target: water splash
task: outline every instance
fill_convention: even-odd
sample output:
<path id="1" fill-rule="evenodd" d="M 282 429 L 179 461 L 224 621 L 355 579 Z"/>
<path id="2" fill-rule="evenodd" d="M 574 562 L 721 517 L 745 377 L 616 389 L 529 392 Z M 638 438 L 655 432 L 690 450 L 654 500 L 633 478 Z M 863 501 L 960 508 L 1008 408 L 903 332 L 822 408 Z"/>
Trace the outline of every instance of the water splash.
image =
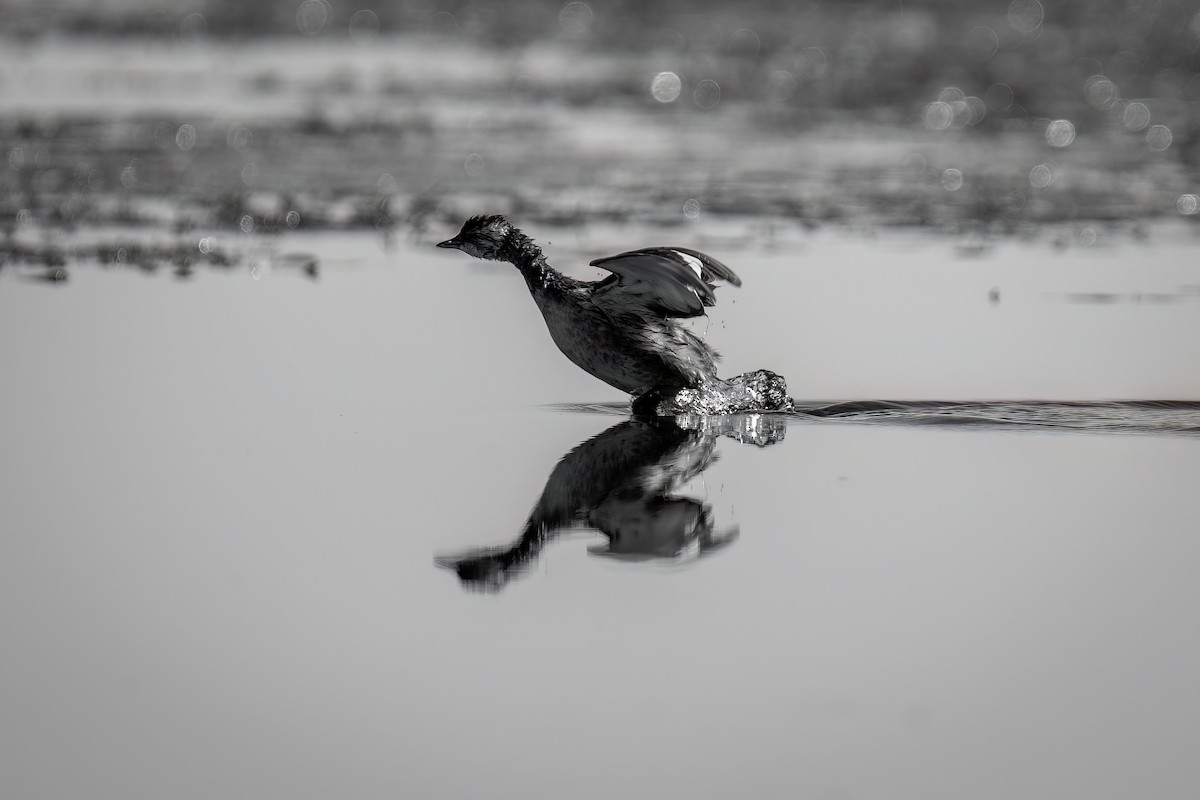
<path id="1" fill-rule="evenodd" d="M 790 411 L 793 407 L 793 400 L 788 396 L 786 381 L 782 376 L 767 370 L 758 370 L 726 380 L 710 383 L 698 388 L 683 389 L 670 398 L 659 404 L 658 411 L 660 415 L 668 416 L 684 414 L 703 415 L 719 415 L 764 412 Z"/>

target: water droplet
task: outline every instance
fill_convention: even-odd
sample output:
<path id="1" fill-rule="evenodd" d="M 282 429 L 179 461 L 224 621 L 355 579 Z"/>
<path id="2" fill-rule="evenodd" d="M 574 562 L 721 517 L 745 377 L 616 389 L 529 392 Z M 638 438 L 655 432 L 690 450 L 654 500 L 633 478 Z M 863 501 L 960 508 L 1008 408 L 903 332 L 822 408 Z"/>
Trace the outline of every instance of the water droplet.
<path id="1" fill-rule="evenodd" d="M 1046 130 L 1045 136 L 1047 143 L 1052 146 L 1061 148 L 1069 146 L 1075 140 L 1075 128 L 1072 122 L 1061 119 L 1050 122 Z"/>
<path id="2" fill-rule="evenodd" d="M 813 47 L 807 47 L 799 53 L 796 59 L 795 72 L 803 81 L 814 82 L 824 77 L 828 70 L 828 58 L 821 48 Z"/>
<path id="3" fill-rule="evenodd" d="M 985 93 L 984 99 L 988 109 L 994 112 L 1002 112 L 1008 109 L 1012 105 L 1014 98 L 1013 90 L 1006 84 L 1002 83 L 998 83 L 990 86 Z"/>
<path id="4" fill-rule="evenodd" d="M 927 163 L 926 159 L 919 153 L 910 153 L 905 155 L 902 161 L 902 168 L 913 177 L 919 177 L 924 174 Z"/>
<path id="5" fill-rule="evenodd" d="M 693 94 L 693 98 L 696 105 L 700 108 L 706 110 L 714 108 L 720 101 L 720 88 L 716 81 L 708 79 L 701 81 L 697 86 Z"/>
<path id="6" fill-rule="evenodd" d="M 932 130 L 947 130 L 954 120 L 954 113 L 950 104 L 939 100 L 929 104 L 925 107 L 922 117 L 924 125 Z"/>
<path id="7" fill-rule="evenodd" d="M 512 80 L 511 87 L 512 94 L 515 98 L 519 98 L 523 95 L 530 95 L 536 88 L 537 84 L 532 76 L 524 74 L 519 74 Z"/>
<path id="8" fill-rule="evenodd" d="M 201 253 L 208 254 L 214 249 L 214 240 L 210 237 L 202 237 L 198 243 L 198 248 Z"/>
<path id="9" fill-rule="evenodd" d="M 1148 130 L 1146 136 L 1147 142 L 1151 149 L 1158 151 L 1164 151 L 1171 145 L 1173 138 L 1171 130 L 1166 125 L 1153 125 Z"/>
<path id="10" fill-rule="evenodd" d="M 245 152 L 249 149 L 252 142 L 253 136 L 251 131 L 244 127 L 236 127 L 229 132 L 227 136 L 227 145 L 240 152 Z"/>
<path id="11" fill-rule="evenodd" d="M 12 169 L 18 171 L 22 169 L 26 162 L 26 157 L 25 150 L 21 147 L 14 147 L 9 150 L 8 158 L 9 164 Z"/>
<path id="12" fill-rule="evenodd" d="M 689 219 L 696 219 L 700 216 L 701 210 L 701 204 L 696 198 L 689 198 L 683 205 L 682 209 L 685 217 Z"/>
<path id="13" fill-rule="evenodd" d="M 1075 62 L 1074 69 L 1077 77 L 1085 78 L 1089 76 L 1098 75 L 1103 75 L 1104 71 L 1102 63 L 1098 59 L 1091 57 L 1082 57 Z"/>
<path id="14" fill-rule="evenodd" d="M 369 9 L 364 9 L 355 12 L 351 17 L 348 26 L 348 31 L 351 38 L 356 44 L 364 44 L 374 39 L 380 30 L 380 22 L 375 12 Z"/>
<path id="15" fill-rule="evenodd" d="M 309 36 L 316 35 L 324 28 L 328 20 L 330 8 L 326 0 L 305 0 L 298 8 L 296 14 L 296 24 L 299 31 L 303 34 Z"/>
<path id="16" fill-rule="evenodd" d="M 1056 177 L 1055 171 L 1050 165 L 1044 164 L 1038 164 L 1031 169 L 1029 175 L 1029 182 L 1032 187 L 1041 189 L 1047 187 L 1052 184 Z"/>
<path id="17" fill-rule="evenodd" d="M 963 102 L 970 117 L 966 121 L 967 126 L 975 126 L 982 122 L 986 117 L 988 112 L 986 104 L 982 99 L 974 96 L 968 96 Z"/>
<path id="18" fill-rule="evenodd" d="M 1183 194 L 1178 199 L 1176 205 L 1178 212 L 1183 215 L 1194 215 L 1200 212 L 1200 195 L 1194 194 Z"/>
<path id="19" fill-rule="evenodd" d="M 679 96 L 682 90 L 682 80 L 675 72 L 661 72 L 654 77 L 651 83 L 651 94 L 656 101 L 663 103 L 670 103 L 675 101 Z"/>
<path id="20" fill-rule="evenodd" d="M 491 114 L 485 110 L 477 110 L 470 115 L 468 122 L 468 130 L 474 135 L 476 139 L 484 139 L 489 135 L 493 124 Z"/>
<path id="21" fill-rule="evenodd" d="M 1041 26 L 1044 19 L 1044 10 L 1039 0 L 1014 0 L 1008 8 L 1007 17 L 1009 24 L 1014 30 L 1027 35 L 1036 32 Z"/>
<path id="22" fill-rule="evenodd" d="M 999 46 L 999 38 L 995 31 L 989 27 L 983 26 L 977 26 L 968 31 L 965 38 L 965 45 L 968 52 L 971 56 L 979 60 L 987 60 L 994 56 Z"/>
<path id="23" fill-rule="evenodd" d="M 33 220 L 32 213 L 26 209 L 20 209 L 15 216 L 17 226 L 26 226 L 31 224 Z"/>
<path id="24" fill-rule="evenodd" d="M 259 173 L 259 169 L 255 163 L 251 162 L 244 165 L 241 174 L 241 179 L 244 184 L 248 186 L 254 184 L 258 177 Z"/>
<path id="25" fill-rule="evenodd" d="M 757 33 L 749 29 L 739 29 L 734 32 L 729 39 L 728 48 L 732 53 L 744 56 L 754 56 L 758 54 L 761 48 L 761 42 Z"/>
<path id="26" fill-rule="evenodd" d="M 476 153 L 472 153 L 464 160 L 464 168 L 468 176 L 473 177 L 478 177 L 483 175 L 486 167 L 485 161 L 482 155 Z"/>
<path id="27" fill-rule="evenodd" d="M 300 225 L 301 219 L 300 213 L 294 210 L 291 210 L 286 213 L 285 222 L 289 228 L 296 228 Z"/>
<path id="28" fill-rule="evenodd" d="M 944 88 L 939 92 L 938 101 L 949 104 L 965 100 L 966 95 L 960 88 L 953 86 L 949 86 Z"/>
<path id="29" fill-rule="evenodd" d="M 1084 227 L 1079 234 L 1079 241 L 1082 246 L 1089 247 L 1096 245 L 1098 238 L 1098 234 L 1096 230 L 1090 227 Z"/>
<path id="30" fill-rule="evenodd" d="M 943 171 L 941 181 L 943 188 L 949 191 L 957 191 L 964 185 L 964 176 L 962 172 L 955 168 L 949 168 Z"/>
<path id="31" fill-rule="evenodd" d="M 254 230 L 255 224 L 253 217 L 247 214 L 248 215 L 242 215 L 239 221 L 239 228 L 245 233 L 250 233 Z"/>
<path id="32" fill-rule="evenodd" d="M 396 179 L 390 173 L 382 173 L 377 181 L 377 190 L 382 195 L 392 195 L 397 191 L 398 185 Z"/>
<path id="33" fill-rule="evenodd" d="M 1135 131 L 1144 130 L 1149 123 L 1151 118 L 1150 111 L 1146 105 L 1140 102 L 1133 102 L 1125 107 L 1122 117 L 1123 124 L 1128 130 Z"/>
<path id="34" fill-rule="evenodd" d="M 207 31 L 207 21 L 204 15 L 200 13 L 191 13 L 184 17 L 180 24 L 179 32 L 182 39 L 188 40 L 201 38 Z"/>
<path id="35" fill-rule="evenodd" d="M 187 151 L 193 148 L 196 143 L 197 135 L 195 128 L 189 124 L 184 124 L 177 129 L 175 141 L 180 150 Z"/>
<path id="36" fill-rule="evenodd" d="M 972 110 L 964 100 L 960 100 L 949 103 L 952 115 L 951 126 L 956 129 L 961 129 L 966 127 L 970 124 L 973 117 Z"/>
<path id="37" fill-rule="evenodd" d="M 1119 91 L 1117 85 L 1107 78 L 1101 75 L 1093 75 L 1086 79 L 1084 86 L 1084 96 L 1087 102 L 1096 109 L 1106 110 L 1112 107 L 1119 99 Z"/>
<path id="38" fill-rule="evenodd" d="M 462 33 L 462 29 L 454 15 L 445 11 L 438 11 L 429 18 L 429 23 L 428 28 L 429 32 L 435 35 L 448 36 L 456 36 Z"/>
<path id="39" fill-rule="evenodd" d="M 571 38 L 580 38 L 585 36 L 589 33 L 594 20 L 594 13 L 588 4 L 584 2 L 569 2 L 564 5 L 559 14 L 559 25 L 564 34 Z"/>

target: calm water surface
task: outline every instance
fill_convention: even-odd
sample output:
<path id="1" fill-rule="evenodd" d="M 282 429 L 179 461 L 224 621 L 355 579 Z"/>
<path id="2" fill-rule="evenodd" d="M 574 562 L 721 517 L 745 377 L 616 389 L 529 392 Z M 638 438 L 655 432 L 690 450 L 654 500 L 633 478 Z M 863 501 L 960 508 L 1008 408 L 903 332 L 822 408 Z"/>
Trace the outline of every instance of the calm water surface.
<path id="1" fill-rule="evenodd" d="M 314 252 L 323 266 L 317 282 L 285 267 L 198 273 L 188 281 L 82 266 L 65 286 L 48 286 L 0 271 L 0 367 L 6 380 L 0 434 L 0 628 L 6 645 L 0 685 L 0 780 L 12 797 L 731 797 L 923 798 L 1168 797 L 1200 782 L 1197 605 L 1200 442 L 1194 435 L 979 429 L 786 419 L 769 445 L 631 429 L 621 416 L 562 407 L 621 399 L 559 356 L 513 271 L 403 242 L 386 252 L 369 236 L 287 238 L 279 251 Z M 967 259 L 944 240 L 796 233 L 766 252 L 721 235 L 706 242 L 634 229 L 535 233 L 562 267 L 640 244 L 687 243 L 707 249 L 743 274 L 744 289 L 723 292 L 707 331 L 731 374 L 764 366 L 786 374 L 798 399 L 1194 399 L 1200 396 L 1200 305 L 1189 233 L 1168 228 L 1147 244 L 1055 251 L 1040 243 L 1005 242 Z M 581 444 L 623 436 L 648 448 L 639 483 L 599 510 L 554 465 Z M 612 541 L 570 520 L 522 552 L 521 566 L 478 592 L 441 564 L 517 546 L 539 496 L 621 534 Z M 705 528 L 714 534 L 670 559 L 677 533 Z"/>

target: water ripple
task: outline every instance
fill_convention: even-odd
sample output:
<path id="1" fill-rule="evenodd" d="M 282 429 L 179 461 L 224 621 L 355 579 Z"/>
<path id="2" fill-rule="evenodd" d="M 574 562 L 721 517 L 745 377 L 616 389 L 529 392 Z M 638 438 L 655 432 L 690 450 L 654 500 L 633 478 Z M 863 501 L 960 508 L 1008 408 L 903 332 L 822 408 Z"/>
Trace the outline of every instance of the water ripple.
<path id="1" fill-rule="evenodd" d="M 1018 402 L 890 401 L 874 400 L 832 403 L 796 402 L 795 411 L 771 415 L 788 417 L 792 422 L 816 418 L 831 421 L 895 425 L 967 426 L 984 428 L 1200 435 L 1200 401 L 1157 401 L 1153 400 L 1097 402 L 1026 401 Z M 586 413 L 627 414 L 629 405 L 622 403 L 582 403 L 550 406 L 556 410 Z"/>

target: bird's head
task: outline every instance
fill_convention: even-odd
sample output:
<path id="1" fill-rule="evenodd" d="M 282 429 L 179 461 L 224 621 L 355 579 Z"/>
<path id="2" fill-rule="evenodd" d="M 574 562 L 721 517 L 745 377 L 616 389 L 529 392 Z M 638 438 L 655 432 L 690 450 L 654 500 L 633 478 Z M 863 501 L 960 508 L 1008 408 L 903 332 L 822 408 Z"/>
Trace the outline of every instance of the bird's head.
<path id="1" fill-rule="evenodd" d="M 436 247 L 458 249 L 474 257 L 489 260 L 499 260 L 499 253 L 509 233 L 515 229 L 502 215 L 493 215 L 489 216 L 473 216 L 466 220 L 458 234 L 451 239 L 438 243 Z"/>

